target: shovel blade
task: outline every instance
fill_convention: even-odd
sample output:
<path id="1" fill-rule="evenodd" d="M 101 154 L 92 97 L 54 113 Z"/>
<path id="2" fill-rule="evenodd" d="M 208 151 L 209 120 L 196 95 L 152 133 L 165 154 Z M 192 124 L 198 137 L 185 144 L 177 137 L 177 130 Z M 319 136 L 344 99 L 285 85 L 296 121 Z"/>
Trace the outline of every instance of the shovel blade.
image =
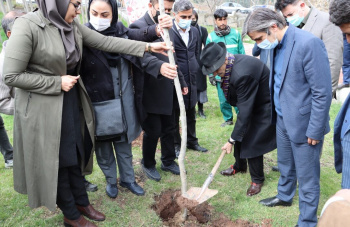
<path id="1" fill-rule="evenodd" d="M 198 196 L 200 195 L 202 188 L 196 187 L 192 187 L 182 196 L 188 199 L 197 201 L 198 203 L 199 204 L 200 204 L 214 196 L 218 193 L 218 190 L 210 189 L 207 188 L 202 195 L 201 195 L 199 199 Z"/>

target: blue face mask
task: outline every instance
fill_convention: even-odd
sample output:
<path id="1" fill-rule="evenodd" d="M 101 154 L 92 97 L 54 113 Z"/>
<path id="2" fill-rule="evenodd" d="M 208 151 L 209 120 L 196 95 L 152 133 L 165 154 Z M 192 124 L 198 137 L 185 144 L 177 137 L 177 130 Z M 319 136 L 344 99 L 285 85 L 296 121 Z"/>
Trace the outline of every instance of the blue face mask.
<path id="1" fill-rule="evenodd" d="M 301 17 L 297 14 L 293 15 L 295 16 L 289 17 L 288 16 L 287 21 L 295 26 L 299 26 L 304 19 L 304 17 Z"/>
<path id="2" fill-rule="evenodd" d="M 191 21 L 193 20 L 190 20 L 180 19 L 178 23 L 179 27 L 183 29 L 186 29 L 190 27 L 191 25 Z"/>
<path id="3" fill-rule="evenodd" d="M 275 36 L 275 41 L 271 43 L 267 38 L 257 45 L 259 48 L 264 49 L 274 49 L 278 44 L 278 40 Z"/>

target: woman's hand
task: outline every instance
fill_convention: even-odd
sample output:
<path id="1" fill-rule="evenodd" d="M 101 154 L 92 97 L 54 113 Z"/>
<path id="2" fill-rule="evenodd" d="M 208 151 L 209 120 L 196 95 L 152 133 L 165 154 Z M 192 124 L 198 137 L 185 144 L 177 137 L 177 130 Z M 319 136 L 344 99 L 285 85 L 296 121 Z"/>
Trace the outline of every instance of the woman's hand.
<path id="1" fill-rule="evenodd" d="M 67 92 L 71 89 L 73 88 L 73 87 L 77 82 L 80 77 L 80 76 L 63 75 L 62 77 L 61 75 L 61 87 L 63 91 Z"/>
<path id="2" fill-rule="evenodd" d="M 177 76 L 177 66 L 170 65 L 169 63 L 163 63 L 161 66 L 160 71 L 161 75 L 162 75 L 167 78 L 171 79 L 175 79 Z"/>
<path id="3" fill-rule="evenodd" d="M 150 48 L 152 53 L 158 53 L 162 54 L 166 56 L 167 56 L 169 55 L 165 52 L 168 51 L 169 49 L 173 49 L 172 45 L 171 47 L 167 47 L 166 43 L 164 42 L 156 42 L 154 43 L 149 43 Z M 148 51 L 147 48 L 146 46 L 146 51 Z"/>
<path id="4" fill-rule="evenodd" d="M 232 146 L 234 146 L 230 143 L 228 142 L 220 149 L 225 150 L 226 150 L 226 153 L 229 154 L 232 152 Z"/>

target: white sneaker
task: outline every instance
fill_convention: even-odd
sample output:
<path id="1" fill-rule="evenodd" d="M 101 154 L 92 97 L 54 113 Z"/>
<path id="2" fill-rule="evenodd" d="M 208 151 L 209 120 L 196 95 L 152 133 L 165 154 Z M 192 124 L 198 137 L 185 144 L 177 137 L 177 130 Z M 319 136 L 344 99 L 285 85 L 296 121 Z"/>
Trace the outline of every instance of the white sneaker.
<path id="1" fill-rule="evenodd" d="M 5 161 L 5 168 L 12 168 L 13 166 L 13 160 L 9 160 Z"/>

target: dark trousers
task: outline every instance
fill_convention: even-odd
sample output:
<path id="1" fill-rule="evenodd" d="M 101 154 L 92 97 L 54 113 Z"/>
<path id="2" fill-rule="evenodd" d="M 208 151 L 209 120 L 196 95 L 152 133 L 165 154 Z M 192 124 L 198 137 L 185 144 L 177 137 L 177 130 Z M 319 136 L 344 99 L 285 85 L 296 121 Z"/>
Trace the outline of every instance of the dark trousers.
<path id="1" fill-rule="evenodd" d="M 171 164 L 176 158 L 174 146 L 174 129 L 175 125 L 174 120 L 174 113 L 171 115 L 167 115 L 147 113 L 147 117 L 142 124 L 143 131 L 144 130 L 142 151 L 143 155 L 142 163 L 146 168 L 150 168 L 156 165 L 155 157 L 156 149 L 158 143 L 159 137 L 161 144 L 161 160 L 163 165 L 167 166 Z"/>
<path id="2" fill-rule="evenodd" d="M 193 108 L 187 109 L 186 110 L 187 130 L 187 146 L 193 146 L 198 144 L 198 140 L 196 136 L 196 111 L 194 106 Z M 181 138 L 179 130 L 179 129 L 180 109 L 176 109 L 175 112 L 175 128 L 174 141 L 175 145 L 181 145 Z"/>
<path id="3" fill-rule="evenodd" d="M 293 143 L 290 139 L 281 116 L 277 116 L 276 134 L 277 144 L 277 151 L 278 165 L 280 172 L 280 176 L 278 184 L 278 192 L 277 197 L 282 200 L 288 202 L 292 202 L 294 195 L 295 195 L 298 181 L 299 193 L 299 209 L 300 211 L 298 223 L 299 226 L 317 226 L 317 211 L 320 194 L 320 155 L 323 143 L 323 141 L 314 146 L 310 145 L 305 140 L 305 143 Z"/>
<path id="4" fill-rule="evenodd" d="M 81 214 L 77 209 L 76 205 L 87 207 L 90 204 L 84 183 L 84 178 L 82 175 L 81 170 L 79 166 L 71 166 L 67 167 L 59 168 L 58 174 L 57 197 L 57 205 L 62 211 L 65 217 L 71 220 L 75 220 L 79 218 Z"/>
<path id="5" fill-rule="evenodd" d="M 234 146 L 234 153 L 235 161 L 234 167 L 238 170 L 247 170 L 247 159 L 249 166 L 249 170 L 251 177 L 252 182 L 260 184 L 264 182 L 265 178 L 264 179 L 263 162 L 263 155 L 257 157 L 245 159 L 241 159 L 240 157 L 241 149 L 241 142 L 236 142 Z"/>
<path id="6" fill-rule="evenodd" d="M 0 114 L 0 145 L 1 153 L 3 154 L 5 162 L 8 160 L 12 160 L 13 158 L 13 148 L 9 141 L 9 139 L 5 128 L 3 119 L 2 118 Z"/>

